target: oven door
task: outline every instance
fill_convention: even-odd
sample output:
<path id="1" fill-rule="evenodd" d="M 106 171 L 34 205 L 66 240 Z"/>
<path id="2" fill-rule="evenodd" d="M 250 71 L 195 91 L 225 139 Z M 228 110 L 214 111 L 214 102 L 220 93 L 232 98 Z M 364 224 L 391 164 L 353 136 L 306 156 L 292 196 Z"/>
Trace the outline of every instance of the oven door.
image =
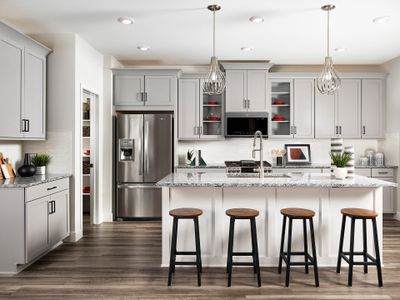
<path id="1" fill-rule="evenodd" d="M 261 131 L 264 137 L 268 137 L 268 113 L 227 113 L 225 119 L 225 137 L 253 137 L 256 131 Z"/>

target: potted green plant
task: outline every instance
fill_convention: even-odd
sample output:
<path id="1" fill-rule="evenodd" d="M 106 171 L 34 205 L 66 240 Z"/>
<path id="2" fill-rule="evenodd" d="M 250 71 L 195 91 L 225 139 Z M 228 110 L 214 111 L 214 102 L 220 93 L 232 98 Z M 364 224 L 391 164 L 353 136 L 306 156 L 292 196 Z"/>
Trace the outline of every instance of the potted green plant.
<path id="1" fill-rule="evenodd" d="M 47 154 L 37 154 L 31 158 L 32 162 L 36 167 L 36 174 L 39 175 L 45 175 L 46 173 L 46 167 L 49 163 L 51 159 L 51 156 Z"/>
<path id="2" fill-rule="evenodd" d="M 334 170 L 334 174 L 335 178 L 340 179 L 345 179 L 347 175 L 348 170 L 347 172 L 346 164 L 351 160 L 351 156 L 347 153 L 330 153 L 330 156 L 335 167 Z"/>

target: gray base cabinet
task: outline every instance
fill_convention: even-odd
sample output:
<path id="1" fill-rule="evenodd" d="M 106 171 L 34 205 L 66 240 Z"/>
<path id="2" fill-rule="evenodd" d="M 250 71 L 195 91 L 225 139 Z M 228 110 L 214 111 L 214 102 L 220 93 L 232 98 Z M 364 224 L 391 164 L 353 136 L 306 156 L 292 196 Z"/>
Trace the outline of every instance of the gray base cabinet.
<path id="1" fill-rule="evenodd" d="M 69 178 L 66 178 L 25 188 L 0 188 L 0 243 L 2 247 L 0 258 L 0 274 L 13 274 L 19 272 L 27 265 L 59 244 L 64 239 L 69 236 Z"/>

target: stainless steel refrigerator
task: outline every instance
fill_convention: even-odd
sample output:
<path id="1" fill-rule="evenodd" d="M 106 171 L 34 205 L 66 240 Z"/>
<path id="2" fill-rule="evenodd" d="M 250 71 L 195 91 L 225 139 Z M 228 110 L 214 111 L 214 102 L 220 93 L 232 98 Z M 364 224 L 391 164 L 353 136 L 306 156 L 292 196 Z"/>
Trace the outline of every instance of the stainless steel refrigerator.
<path id="1" fill-rule="evenodd" d="M 117 115 L 116 136 L 116 143 L 117 147 L 116 152 L 116 179 L 117 183 L 116 200 L 116 216 L 119 219 L 140 218 L 161 218 L 161 188 L 155 186 L 155 183 L 173 171 L 173 115 L 169 113 L 145 114 L 124 114 L 120 113 Z"/>

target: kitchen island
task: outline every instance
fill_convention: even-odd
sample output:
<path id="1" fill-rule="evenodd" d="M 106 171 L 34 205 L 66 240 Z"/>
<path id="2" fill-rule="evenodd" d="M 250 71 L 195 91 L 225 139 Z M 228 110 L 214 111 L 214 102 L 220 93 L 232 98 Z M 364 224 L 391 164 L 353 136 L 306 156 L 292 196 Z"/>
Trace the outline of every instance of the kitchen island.
<path id="1" fill-rule="evenodd" d="M 202 257 L 204 266 L 225 266 L 228 239 L 229 219 L 225 214 L 226 209 L 238 207 L 246 207 L 259 210 L 260 214 L 256 219 L 260 260 L 261 266 L 277 266 L 282 222 L 281 209 L 287 207 L 298 207 L 310 209 L 316 212 L 314 219 L 318 260 L 319 266 L 334 266 L 336 263 L 341 221 L 341 208 L 350 207 L 357 207 L 375 210 L 379 215 L 377 220 L 380 242 L 382 247 L 382 188 L 386 186 L 397 186 L 393 183 L 357 175 L 352 179 L 336 180 L 329 174 L 291 174 L 276 176 L 268 176 L 264 178 L 252 177 L 243 178 L 229 177 L 224 173 L 209 173 L 205 170 L 201 172 L 172 173 L 158 183 L 162 188 L 162 266 L 168 266 L 169 258 L 172 219 L 169 215 L 169 210 L 182 207 L 195 207 L 203 210 L 203 215 L 199 217 Z M 178 231 L 178 251 L 194 251 L 193 220 L 180 220 Z M 235 225 L 234 251 L 243 252 L 250 251 L 250 226 L 248 221 L 242 220 Z M 295 221 L 293 229 L 292 251 L 303 250 L 302 226 Z M 355 250 L 361 250 L 361 224 L 356 224 Z M 368 228 L 368 248 L 373 251 L 371 228 Z M 348 231 L 345 238 L 345 250 L 348 246 Z M 181 260 L 190 260 L 191 257 L 180 257 Z M 237 261 L 247 259 L 239 257 Z"/>

